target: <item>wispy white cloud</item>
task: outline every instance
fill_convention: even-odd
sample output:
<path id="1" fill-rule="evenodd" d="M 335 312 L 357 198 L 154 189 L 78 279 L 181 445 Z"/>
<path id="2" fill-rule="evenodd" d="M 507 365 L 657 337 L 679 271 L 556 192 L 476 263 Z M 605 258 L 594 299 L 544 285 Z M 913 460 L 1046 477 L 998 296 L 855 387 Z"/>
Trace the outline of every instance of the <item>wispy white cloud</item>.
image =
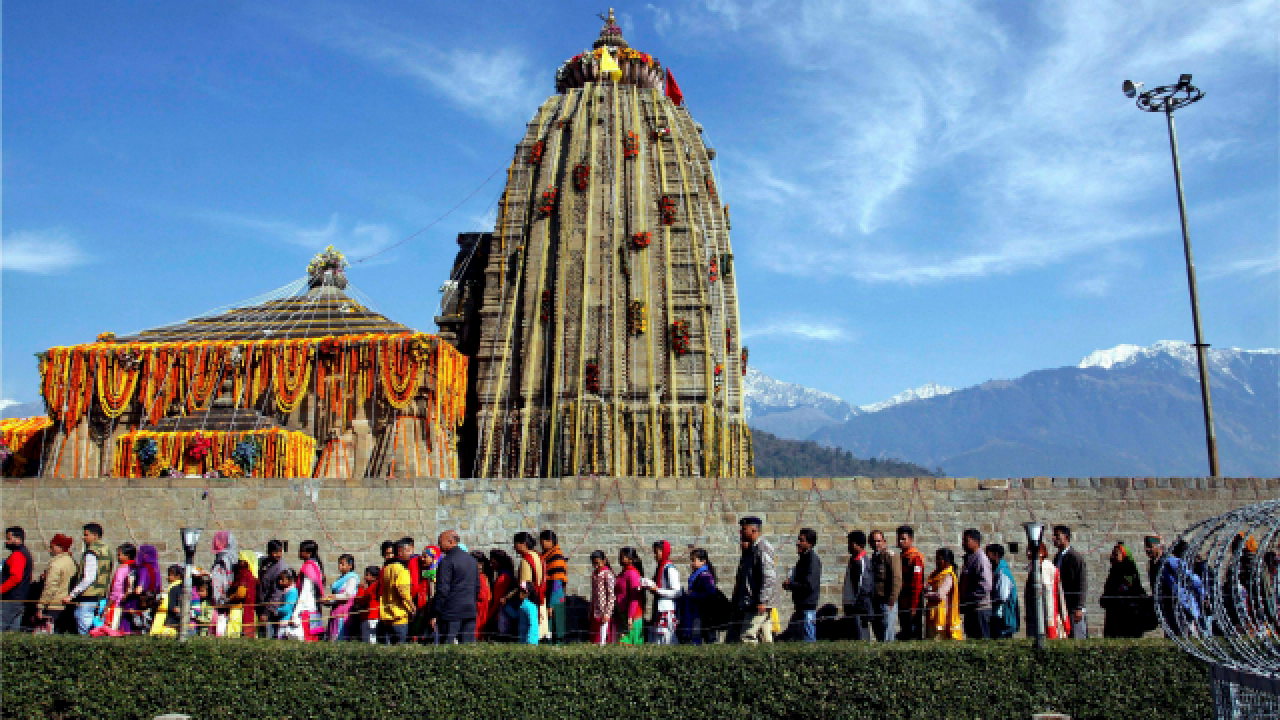
<path id="1" fill-rule="evenodd" d="M 1222 264 L 1208 266 L 1203 272 L 1204 280 L 1217 280 L 1229 278 L 1251 279 L 1280 274 L 1280 253 L 1273 252 L 1259 256 L 1245 258 Z"/>
<path id="2" fill-rule="evenodd" d="M 511 47 L 475 49 L 468 47 L 445 47 L 426 41 L 422 36 L 385 26 L 350 8 L 330 6 L 320 15 L 322 19 L 290 17 L 288 22 L 312 40 L 350 54 L 392 73 L 413 79 L 430 93 L 443 97 L 468 113 L 496 125 L 526 120 L 546 94 L 539 91 L 550 86 L 550 78 L 535 76 L 525 55 Z"/>
<path id="3" fill-rule="evenodd" d="M 68 232 L 62 229 L 55 228 L 38 231 L 20 231 L 11 233 L 5 237 L 0 249 L 0 266 L 3 270 L 43 275 L 54 275 L 88 262 L 88 258 Z"/>
<path id="4" fill-rule="evenodd" d="M 772 119 L 736 141 L 751 150 L 750 158 L 725 151 L 726 195 L 779 201 L 747 204 L 744 229 L 769 241 L 754 248 L 765 268 L 794 275 L 847 276 L 871 283 L 925 283 L 1012 273 L 1111 250 L 1177 227 L 1177 215 L 1147 213 L 1151 199 L 1167 204 L 1167 147 L 1161 126 L 1140 115 L 1118 92 L 1126 75 L 1154 83 L 1177 78 L 1169 72 L 1190 66 L 1222 87 L 1254 68 L 1275 66 L 1278 45 L 1274 32 L 1280 6 L 1269 0 L 1238 0 L 1214 3 L 1097 0 L 1028 6 L 1029 12 L 1011 14 L 984 2 L 913 0 L 897 3 L 865 3 L 854 0 L 704 0 L 667 18 L 653 12 L 654 29 L 726 45 L 728 53 L 750 46 L 785 82 L 759 87 L 752 111 Z M 1196 107 L 1198 121 L 1215 124 L 1210 140 L 1183 134 L 1184 158 L 1210 163 L 1240 155 L 1247 111 Z"/>
<path id="5" fill-rule="evenodd" d="M 205 212 L 198 215 L 201 219 L 267 240 L 299 246 L 309 250 L 320 251 L 331 244 L 352 260 L 387 247 L 400 238 L 392 227 L 383 224 L 347 221 L 335 213 L 325 223 L 317 225 L 305 224 L 291 221 L 268 219 L 226 212 Z"/>
<path id="6" fill-rule="evenodd" d="M 761 326 L 751 327 L 744 331 L 744 338 L 791 335 L 813 340 L 834 342 L 847 339 L 849 335 L 842 327 L 833 324 L 807 320 L 798 320 L 794 321 L 777 321 Z"/>

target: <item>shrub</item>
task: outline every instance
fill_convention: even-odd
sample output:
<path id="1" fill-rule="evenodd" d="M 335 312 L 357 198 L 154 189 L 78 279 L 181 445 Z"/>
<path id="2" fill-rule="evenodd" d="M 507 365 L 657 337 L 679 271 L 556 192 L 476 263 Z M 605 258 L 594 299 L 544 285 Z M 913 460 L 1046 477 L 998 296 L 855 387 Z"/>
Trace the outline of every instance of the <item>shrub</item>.
<path id="1" fill-rule="evenodd" d="M 85 639 L 77 637 L 8 635 L 3 638 L 1 705 L 6 718 L 148 718 L 171 711 L 203 718 L 415 718 L 439 716 L 501 718 L 587 717 L 790 718 L 1029 718 L 1033 712 L 1056 710 L 1076 718 L 1203 718 L 1211 715 L 1206 668 L 1164 640 L 1056 642 L 1040 655 L 1025 641 L 874 646 L 844 642 L 808 645 L 606 648 L 578 646 L 544 648 L 498 645 L 441 648 L 314 644 L 274 641 L 196 639 L 185 645 L 149 638 Z"/>

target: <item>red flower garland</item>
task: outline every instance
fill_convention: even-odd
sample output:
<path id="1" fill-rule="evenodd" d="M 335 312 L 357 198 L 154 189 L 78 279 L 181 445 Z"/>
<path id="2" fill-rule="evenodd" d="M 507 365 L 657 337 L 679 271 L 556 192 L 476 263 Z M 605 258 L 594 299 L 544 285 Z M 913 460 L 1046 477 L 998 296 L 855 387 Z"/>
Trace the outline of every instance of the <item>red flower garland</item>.
<path id="1" fill-rule="evenodd" d="M 638 136 L 633 132 L 628 132 L 623 143 L 624 158 L 629 159 L 638 156 L 639 150 Z"/>
<path id="2" fill-rule="evenodd" d="M 190 459 L 197 461 L 201 461 L 211 452 L 213 444 L 212 440 L 197 433 L 193 439 L 191 445 L 188 447 L 187 454 Z"/>
<path id="3" fill-rule="evenodd" d="M 541 163 L 545 150 L 545 140 L 538 140 L 530 148 L 527 158 L 527 163 L 531 165 L 537 165 Z"/>
<path id="4" fill-rule="evenodd" d="M 573 169 L 573 177 L 575 188 L 580 192 L 585 191 L 588 187 L 590 176 L 590 166 L 585 163 L 580 163 Z"/>
<path id="5" fill-rule="evenodd" d="M 676 211 L 675 200 L 668 195 L 663 195 L 659 201 L 659 206 L 661 217 L 662 225 L 673 225 L 675 222 L 675 217 Z"/>
<path id="6" fill-rule="evenodd" d="M 652 239 L 652 234 L 649 232 L 640 232 L 632 234 L 632 244 L 637 249 L 641 249 L 649 246 Z"/>
<path id="7" fill-rule="evenodd" d="M 719 276 L 718 264 L 716 258 L 713 256 L 710 261 L 709 270 L 709 279 L 711 283 L 715 283 Z"/>
<path id="8" fill-rule="evenodd" d="M 741 371 L 742 375 L 745 375 L 747 371 L 748 357 L 748 348 L 745 346 L 743 346 L 740 353 Z"/>
<path id="9" fill-rule="evenodd" d="M 557 188 L 552 187 L 542 193 L 541 200 L 537 208 L 540 215 L 544 217 L 549 216 L 553 213 L 556 205 L 558 192 Z"/>
<path id="10" fill-rule="evenodd" d="M 672 322 L 671 332 L 673 349 L 677 355 L 684 355 L 690 353 L 690 332 L 688 322 L 682 319 L 678 319 Z"/>
<path id="11" fill-rule="evenodd" d="M 599 366 L 597 360 L 590 360 L 586 363 L 585 374 L 585 383 L 587 391 L 595 394 L 599 394 L 601 388 Z"/>

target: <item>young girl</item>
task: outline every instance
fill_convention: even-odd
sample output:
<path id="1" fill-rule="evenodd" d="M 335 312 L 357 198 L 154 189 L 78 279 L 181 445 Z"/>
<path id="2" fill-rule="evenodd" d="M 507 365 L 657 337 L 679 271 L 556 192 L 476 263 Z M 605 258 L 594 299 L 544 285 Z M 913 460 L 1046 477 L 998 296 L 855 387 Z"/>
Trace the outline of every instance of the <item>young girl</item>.
<path id="1" fill-rule="evenodd" d="M 113 572 L 109 587 L 108 600 L 105 622 L 111 634 L 129 634 L 133 624 L 123 617 L 132 609 L 136 608 L 136 603 L 129 602 L 132 593 L 137 581 L 136 564 L 137 548 L 131 543 L 124 543 L 117 547 L 117 566 Z"/>
<path id="2" fill-rule="evenodd" d="M 515 585 L 515 572 L 513 560 L 505 550 L 495 549 L 491 550 L 489 555 L 494 576 L 491 606 L 492 627 L 487 631 L 502 642 L 509 642 L 514 635 L 514 625 L 512 621 L 515 615 L 513 607 L 508 613 L 504 600 L 511 592 Z"/>
<path id="3" fill-rule="evenodd" d="M 159 604 L 149 633 L 154 636 L 174 637 L 178 635 L 183 575 L 183 567 L 177 564 L 168 566 L 167 575 L 167 586 L 159 595 Z"/>
<path id="4" fill-rule="evenodd" d="M 530 597 L 533 591 L 532 584 L 525 582 L 520 584 L 516 598 L 519 603 L 517 636 L 522 644 L 538 645 L 540 636 L 538 607 L 531 601 Z"/>
<path id="5" fill-rule="evenodd" d="M 944 547 L 938 549 L 935 555 L 937 570 L 929 576 L 925 592 L 927 619 L 925 630 L 926 638 L 959 640 L 963 639 L 963 626 L 959 610 L 959 584 L 956 577 L 954 555 L 950 549 Z"/>
<path id="6" fill-rule="evenodd" d="M 213 611 L 211 599 L 211 581 L 209 575 L 198 575 L 193 577 L 192 584 L 191 616 L 192 628 L 192 633 L 198 635 L 210 635 L 213 627 Z"/>
<path id="7" fill-rule="evenodd" d="M 1028 637 L 1034 637 L 1037 629 L 1042 629 L 1048 639 L 1057 639 L 1070 637 L 1070 618 L 1066 615 L 1064 596 L 1059 580 L 1057 569 L 1049 558 L 1047 545 L 1042 542 L 1039 546 L 1038 559 L 1033 548 L 1027 547 L 1027 558 L 1032 563 L 1039 562 L 1039 576 L 1040 586 L 1035 593 L 1038 607 L 1028 603 L 1026 615 Z M 1028 571 L 1028 586 L 1032 583 L 1031 567 Z M 1027 595 L 1030 599 L 1031 593 L 1029 588 Z"/>
<path id="8" fill-rule="evenodd" d="M 615 591 L 621 644 L 638 645 L 643 644 L 643 615 L 644 611 L 643 574 L 643 567 L 635 548 L 623 547 L 619 552 L 619 564 L 623 572 L 618 576 Z"/>
<path id="9" fill-rule="evenodd" d="M 378 606 L 379 580 L 381 568 L 377 566 L 367 566 L 364 571 L 364 575 L 349 616 L 348 624 L 355 623 L 355 629 L 352 634 L 362 642 L 376 643 L 376 629 L 378 621 Z"/>
<path id="10" fill-rule="evenodd" d="M 325 584 L 324 579 L 323 566 L 318 556 L 318 544 L 313 540 L 304 540 L 299 546 L 298 556 L 301 566 L 297 576 L 297 599 L 293 617 L 300 629 L 305 642 L 314 642 L 318 640 L 323 631 L 323 621 L 318 602 Z"/>
<path id="11" fill-rule="evenodd" d="M 657 566 L 653 580 L 643 580 L 644 588 L 653 593 L 657 599 L 654 608 L 651 626 L 651 642 L 662 645 L 676 645 L 676 601 L 681 596 L 682 590 L 677 568 L 670 562 L 671 548 L 670 543 L 664 540 L 653 543 L 653 553 Z"/>
<path id="12" fill-rule="evenodd" d="M 690 553 L 690 572 L 685 595 L 683 624 L 685 628 L 684 632 L 688 642 L 697 645 L 715 642 L 717 632 L 712 603 L 717 594 L 715 570 L 704 548 L 695 548 Z"/>
<path id="13" fill-rule="evenodd" d="M 355 573 L 354 557 L 349 554 L 344 554 L 339 557 L 338 566 L 340 576 L 330 588 L 330 594 L 324 598 L 324 602 L 332 606 L 328 628 L 328 637 L 330 641 L 345 640 L 349 615 L 359 590 L 360 578 Z"/>
<path id="14" fill-rule="evenodd" d="M 277 578 L 277 587 L 280 591 L 281 599 L 280 604 L 270 611 L 275 628 L 274 637 L 281 639 L 289 639 L 304 640 L 303 631 L 296 617 L 296 609 L 299 595 L 298 590 L 295 586 L 295 573 L 289 569 L 284 569 Z"/>
<path id="15" fill-rule="evenodd" d="M 610 630 L 612 618 L 616 603 L 616 594 L 617 578 L 608 563 L 607 557 L 603 551 L 595 550 L 590 557 L 593 568 L 592 577 L 590 643 L 602 646 L 611 642 Z"/>

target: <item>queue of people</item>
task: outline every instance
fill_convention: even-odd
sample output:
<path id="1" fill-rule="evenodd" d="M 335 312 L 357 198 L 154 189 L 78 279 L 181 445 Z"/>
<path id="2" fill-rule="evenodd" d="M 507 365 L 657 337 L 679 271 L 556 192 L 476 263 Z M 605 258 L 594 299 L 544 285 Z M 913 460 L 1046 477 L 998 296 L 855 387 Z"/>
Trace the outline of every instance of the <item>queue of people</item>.
<path id="1" fill-rule="evenodd" d="M 653 573 L 648 575 L 640 549 L 624 546 L 612 557 L 601 549 L 590 553 L 591 574 L 583 584 L 587 637 L 592 644 L 688 644 L 833 639 L 878 641 L 998 639 L 1042 632 L 1050 639 L 1087 638 L 1087 565 L 1066 525 L 1053 526 L 1053 555 L 1044 543 L 1027 552 L 1028 581 L 1021 594 L 1003 544 L 984 544 L 981 531 L 967 528 L 960 537 L 960 558 L 951 547 L 937 548 L 930 568 L 908 524 L 895 528 L 895 551 L 882 530 L 852 531 L 845 537 L 849 556 L 837 605 L 822 605 L 822 564 L 815 530 L 801 527 L 795 539 L 796 560 L 780 580 L 778 551 L 762 536 L 763 520 L 750 515 L 739 522 L 739 557 L 733 577 L 719 575 L 705 548 L 692 547 L 679 559 L 666 539 L 652 543 Z M 328 571 L 316 541 L 298 543 L 295 570 L 285 541 L 270 540 L 262 553 L 239 547 L 233 534 L 222 530 L 212 537 L 213 562 L 207 570 L 193 568 L 190 632 L 219 637 L 256 637 L 304 641 L 357 641 L 386 644 L 500 641 L 533 644 L 568 642 L 571 637 L 568 561 L 553 530 L 515 533 L 510 550 L 469 551 L 457 531 L 448 530 L 420 551 L 411 536 L 381 543 L 382 564 L 358 569 L 352 554 L 342 554 Z M 99 523 L 84 524 L 80 553 L 73 553 L 73 539 L 61 533 L 50 539 L 48 564 L 38 578 L 22 527 L 6 529 L 8 556 L 0 568 L 0 630 L 109 636 L 141 634 L 176 637 L 182 624 L 183 565 L 160 566 L 156 546 L 122 543 L 109 552 Z M 1101 598 L 1104 637 L 1139 637 L 1157 627 L 1156 614 L 1133 555 L 1123 543 L 1115 544 Z M 1178 612 L 1198 622 L 1204 589 L 1193 567 L 1190 584 L 1177 582 L 1183 561 L 1179 545 L 1167 552 L 1160 537 L 1147 536 L 1148 586 L 1166 583 L 1164 615 Z M 784 626 L 777 612 L 784 592 L 790 595 L 793 612 Z M 1273 593 L 1278 562 L 1269 552 L 1264 564 Z M 1237 577 L 1237 593 L 1252 585 Z"/>

